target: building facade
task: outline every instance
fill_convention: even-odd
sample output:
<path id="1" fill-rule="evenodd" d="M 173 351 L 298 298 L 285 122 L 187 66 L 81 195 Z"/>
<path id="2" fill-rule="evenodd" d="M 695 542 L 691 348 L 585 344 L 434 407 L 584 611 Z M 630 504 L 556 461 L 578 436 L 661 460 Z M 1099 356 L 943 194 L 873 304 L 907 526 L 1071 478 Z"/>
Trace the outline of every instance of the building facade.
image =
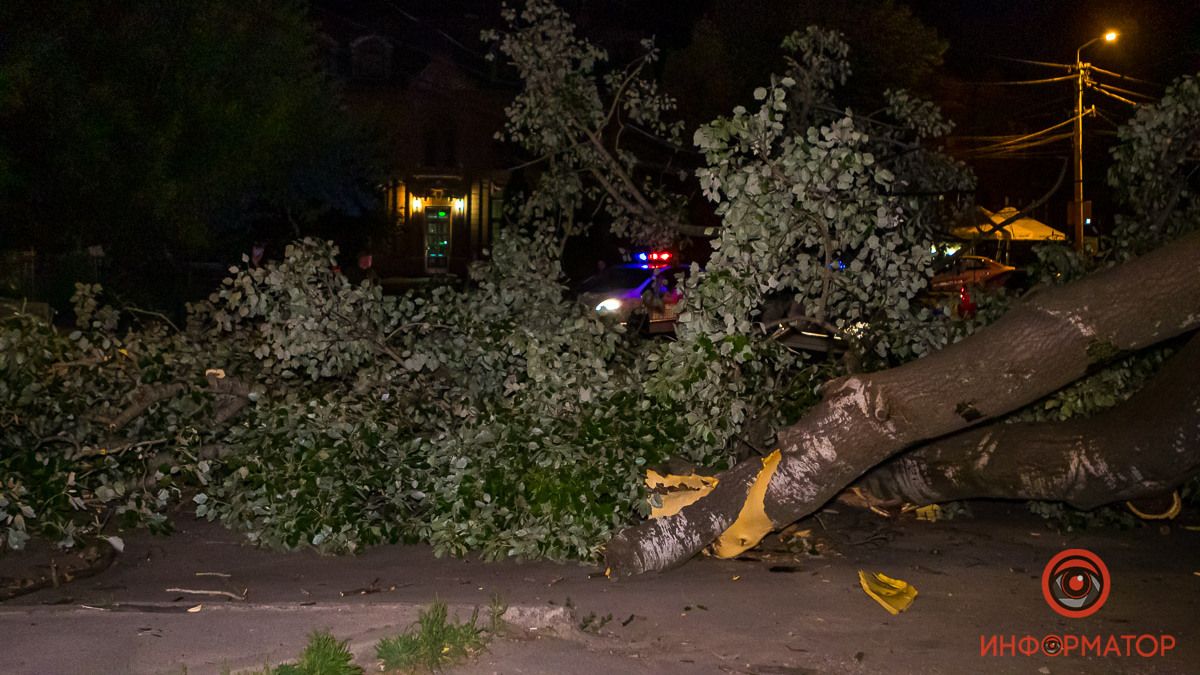
<path id="1" fill-rule="evenodd" d="M 471 263 L 485 258 L 502 217 L 511 161 L 504 146 L 495 137 L 504 124 L 504 107 L 512 97 L 513 87 L 495 77 L 496 66 L 483 58 L 484 47 L 476 37 L 488 18 L 455 9 L 453 0 L 437 11 L 424 4 L 409 11 L 403 2 L 364 2 L 317 2 L 312 10 L 319 30 L 320 62 L 341 85 L 346 106 L 359 123 L 379 134 L 390 177 L 379 189 L 388 224 L 387 233 L 374 237 L 370 245 L 376 270 L 381 276 L 412 277 L 446 275 L 464 276 Z"/>

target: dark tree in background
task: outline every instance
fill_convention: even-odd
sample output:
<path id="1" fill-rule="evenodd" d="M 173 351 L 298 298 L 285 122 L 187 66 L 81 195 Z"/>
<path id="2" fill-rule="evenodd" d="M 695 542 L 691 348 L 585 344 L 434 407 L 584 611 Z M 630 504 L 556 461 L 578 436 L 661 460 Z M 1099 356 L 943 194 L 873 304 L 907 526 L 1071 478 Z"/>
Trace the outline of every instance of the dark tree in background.
<path id="1" fill-rule="evenodd" d="M 211 0 L 201 3 L 146 0 L 79 2 L 68 0 L 11 0 L 0 4 L 0 239 L 4 248 L 33 248 L 45 254 L 102 244 L 114 273 L 131 281 L 144 276 L 144 268 L 184 259 L 230 259 L 254 238 L 291 238 L 327 216 L 361 211 L 370 201 L 370 161 L 358 134 L 346 123 L 334 91 L 316 64 L 313 31 L 301 2 L 266 0 Z"/>
<path id="2" fill-rule="evenodd" d="M 852 77 L 848 89 L 840 94 L 846 105 L 867 110 L 880 107 L 885 89 L 905 89 L 926 95 L 930 91 L 948 45 L 938 37 L 937 31 L 914 17 L 909 9 L 890 0 L 854 2 L 827 2 L 819 0 L 715 0 L 693 27 L 690 46 L 667 57 L 664 76 L 665 87 L 679 99 L 681 113 L 692 123 L 707 122 L 747 99 L 752 90 L 768 80 L 769 74 L 780 71 L 779 48 L 785 36 L 812 24 L 842 32 L 850 49 Z"/>

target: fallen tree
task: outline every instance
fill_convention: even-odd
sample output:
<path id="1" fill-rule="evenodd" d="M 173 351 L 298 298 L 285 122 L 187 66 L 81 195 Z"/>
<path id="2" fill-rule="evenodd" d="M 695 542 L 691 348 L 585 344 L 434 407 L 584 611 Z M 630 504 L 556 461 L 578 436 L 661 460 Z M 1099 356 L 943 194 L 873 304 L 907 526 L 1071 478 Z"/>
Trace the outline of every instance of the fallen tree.
<path id="1" fill-rule="evenodd" d="M 1140 349 L 1200 327 L 1200 234 L 1191 234 L 1144 256 L 1068 285 L 1028 296 L 998 321 L 957 343 L 917 361 L 881 372 L 840 378 L 825 385 L 823 400 L 797 423 L 778 434 L 782 458 L 766 490 L 763 507 L 773 526 L 782 527 L 812 512 L 868 470 L 902 450 L 1003 415 L 1058 390 L 1123 351 Z M 719 475 L 717 487 L 705 498 L 670 517 L 649 521 L 618 533 L 605 547 L 605 560 L 614 575 L 625 575 L 665 569 L 687 560 L 717 538 L 734 522 L 763 463 L 752 458 Z"/>
<path id="2" fill-rule="evenodd" d="M 98 289 L 79 289 L 76 330 L 68 334 L 20 315 L 0 324 L 0 545 L 19 549 L 32 533 L 68 547 L 106 535 L 113 526 L 167 527 L 169 508 L 189 498 L 198 516 L 222 521 L 261 545 L 346 552 L 382 542 L 423 541 L 440 553 L 595 560 L 613 533 L 652 509 L 643 486 L 644 469 L 672 459 L 698 466 L 730 467 L 713 493 L 677 516 L 622 532 L 605 551 L 617 574 L 659 569 L 686 559 L 728 528 L 754 482 L 766 526 L 782 525 L 812 510 L 876 465 L 904 450 L 995 419 L 1090 373 L 1073 391 L 1113 376 L 1106 406 L 1129 391 L 1123 363 L 1155 359 L 1141 353 L 1113 362 L 1113 356 L 1184 333 L 1199 322 L 1196 236 L 1168 244 L 1200 219 L 1192 194 L 1174 179 L 1139 183 L 1125 236 L 1153 255 L 1076 283 L 1028 296 L 1000 318 L 1008 298 L 984 295 L 977 318 L 965 321 L 931 311 L 920 298 L 932 273 L 937 230 L 973 183 L 968 171 L 938 149 L 950 125 L 932 105 L 903 92 L 884 92 L 885 109 L 863 116 L 838 104 L 835 92 L 848 76 L 847 47 L 836 34 L 812 28 L 789 36 L 787 73 L 753 92 L 757 103 L 704 126 L 693 136 L 705 163 L 695 174 L 720 219 L 706 264 L 680 283 L 686 299 L 675 341 L 642 341 L 564 292 L 562 246 L 600 212 L 611 228 L 643 242 L 672 238 L 681 202 L 631 153 L 630 136 L 678 131 L 661 116 L 671 102 L 637 75 L 653 54 L 624 70 L 598 69 L 604 53 L 574 35 L 565 15 L 548 0 L 528 0 L 524 10 L 504 12 L 510 29 L 497 44 L 527 85 L 509 111 L 506 135 L 530 153 L 531 193 L 509 202 L 508 226 L 497 231 L 489 263 L 476 266 L 465 288 L 437 287 L 386 297 L 377 284 L 353 284 L 337 271 L 336 250 L 312 240 L 289 245 L 282 260 L 232 272 L 207 302 L 194 305 L 183 328 L 131 318 L 98 303 Z M 1191 79 L 1124 133 L 1125 176 L 1192 176 L 1193 149 L 1158 146 L 1200 125 L 1200 90 Z M 763 313 L 776 298 L 788 302 L 788 319 L 844 334 L 851 359 L 815 361 L 780 344 Z M 1042 280 L 1074 278 L 1089 264 L 1063 248 Z M 733 459 L 774 447 L 782 449 L 778 464 Z"/>
<path id="3" fill-rule="evenodd" d="M 1055 422 L 996 423 L 940 439 L 901 455 L 868 473 L 858 483 L 872 502 L 883 504 L 911 503 L 920 505 L 974 498 L 1028 499 L 1062 501 L 1081 509 L 1090 509 L 1117 501 L 1159 497 L 1184 483 L 1200 470 L 1200 388 L 1195 381 L 1200 369 L 1200 337 L 1192 337 L 1149 383 L 1129 399 L 1098 416 Z"/>

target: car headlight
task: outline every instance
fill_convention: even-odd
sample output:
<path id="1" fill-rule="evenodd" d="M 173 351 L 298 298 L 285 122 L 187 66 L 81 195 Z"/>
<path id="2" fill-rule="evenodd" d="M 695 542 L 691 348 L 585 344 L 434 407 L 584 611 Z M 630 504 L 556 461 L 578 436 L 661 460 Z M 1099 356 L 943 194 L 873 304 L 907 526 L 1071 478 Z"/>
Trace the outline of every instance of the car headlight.
<path id="1" fill-rule="evenodd" d="M 595 308 L 597 312 L 615 312 L 621 308 L 622 304 L 620 300 L 615 298 L 610 298 L 602 301 Z"/>

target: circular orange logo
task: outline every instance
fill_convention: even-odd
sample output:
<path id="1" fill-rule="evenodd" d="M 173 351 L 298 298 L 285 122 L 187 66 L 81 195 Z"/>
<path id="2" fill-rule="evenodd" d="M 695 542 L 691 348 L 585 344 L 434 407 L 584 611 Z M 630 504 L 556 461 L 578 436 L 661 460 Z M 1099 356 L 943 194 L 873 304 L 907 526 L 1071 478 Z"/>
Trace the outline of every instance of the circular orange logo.
<path id="1" fill-rule="evenodd" d="M 1108 598 L 1110 590 L 1110 576 L 1107 568 L 1099 556 L 1085 549 L 1067 549 L 1054 556 L 1048 563 L 1043 572 L 1041 582 L 1044 599 L 1054 611 L 1067 618 L 1082 618 L 1092 615 L 1102 607 Z"/>

